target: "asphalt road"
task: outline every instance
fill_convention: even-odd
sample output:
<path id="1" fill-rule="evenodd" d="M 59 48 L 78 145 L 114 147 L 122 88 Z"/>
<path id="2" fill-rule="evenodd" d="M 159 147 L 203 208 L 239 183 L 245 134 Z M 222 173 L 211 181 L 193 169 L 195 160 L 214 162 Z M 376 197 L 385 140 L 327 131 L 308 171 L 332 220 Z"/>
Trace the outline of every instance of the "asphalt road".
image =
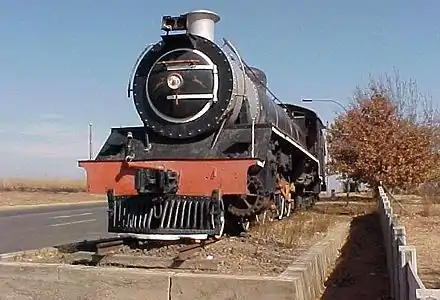
<path id="1" fill-rule="evenodd" d="M 107 231 L 107 203 L 98 204 L 87 204 L 63 206 L 57 206 L 41 207 L 25 209 L 11 209 L 0 212 L 0 253 L 28 250 L 58 245 L 88 239 L 112 236 Z"/>

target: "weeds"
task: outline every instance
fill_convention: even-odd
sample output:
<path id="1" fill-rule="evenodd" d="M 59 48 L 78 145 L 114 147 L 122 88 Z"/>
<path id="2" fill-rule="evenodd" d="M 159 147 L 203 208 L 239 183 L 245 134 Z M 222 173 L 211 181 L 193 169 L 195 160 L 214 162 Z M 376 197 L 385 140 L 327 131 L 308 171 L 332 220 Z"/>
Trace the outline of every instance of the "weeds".
<path id="1" fill-rule="evenodd" d="M 368 203 L 357 203 L 348 205 L 335 203 L 327 204 L 319 204 L 315 206 L 307 211 L 295 213 L 291 218 L 275 222 L 268 222 L 257 224 L 252 231 L 252 236 L 264 243 L 274 243 L 282 247 L 293 247 L 303 240 L 309 239 L 317 235 L 326 234 L 331 226 L 339 221 L 356 216 L 369 213 L 376 209 L 376 205 L 373 201 Z"/>
<path id="2" fill-rule="evenodd" d="M 325 233 L 334 220 L 333 218 L 324 218 L 317 214 L 304 212 L 300 212 L 290 219 L 288 219 L 271 223 L 269 222 L 263 224 L 259 224 L 253 229 L 252 236 L 266 243 L 274 243 L 284 247 L 291 247 L 297 244 L 299 240 L 305 239 L 309 238 L 318 233 Z"/>

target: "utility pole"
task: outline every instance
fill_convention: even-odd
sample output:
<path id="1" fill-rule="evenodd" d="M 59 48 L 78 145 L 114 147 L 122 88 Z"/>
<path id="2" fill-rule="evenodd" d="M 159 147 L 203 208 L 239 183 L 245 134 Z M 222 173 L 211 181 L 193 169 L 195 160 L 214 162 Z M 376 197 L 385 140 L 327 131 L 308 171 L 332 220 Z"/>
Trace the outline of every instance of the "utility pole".
<path id="1" fill-rule="evenodd" d="M 327 119 L 326 123 L 325 136 L 325 145 L 326 167 L 325 166 L 326 172 L 326 180 L 327 192 L 329 189 L 329 184 L 328 165 L 330 158 L 328 151 L 327 145 L 328 135 L 329 122 Z"/>
<path id="2" fill-rule="evenodd" d="M 89 160 L 92 160 L 93 155 L 92 140 L 92 123 L 89 123 Z"/>

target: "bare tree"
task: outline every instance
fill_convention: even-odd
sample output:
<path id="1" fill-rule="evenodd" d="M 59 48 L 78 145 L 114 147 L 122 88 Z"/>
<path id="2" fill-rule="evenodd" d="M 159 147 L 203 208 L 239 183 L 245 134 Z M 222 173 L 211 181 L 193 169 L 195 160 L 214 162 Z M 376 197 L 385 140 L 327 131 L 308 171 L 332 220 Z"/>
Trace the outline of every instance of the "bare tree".
<path id="1" fill-rule="evenodd" d="M 357 88 L 355 94 L 355 99 L 370 98 L 375 95 L 381 95 L 385 97 L 395 105 L 397 117 L 402 120 L 405 120 L 411 123 L 421 125 L 434 125 L 440 123 L 440 112 L 438 108 L 434 108 L 432 96 L 420 92 L 417 83 L 415 79 L 411 78 L 407 80 L 402 79 L 397 69 L 394 69 L 393 75 L 385 74 L 376 78 L 370 75 L 370 81 L 367 89 L 363 89 Z"/>

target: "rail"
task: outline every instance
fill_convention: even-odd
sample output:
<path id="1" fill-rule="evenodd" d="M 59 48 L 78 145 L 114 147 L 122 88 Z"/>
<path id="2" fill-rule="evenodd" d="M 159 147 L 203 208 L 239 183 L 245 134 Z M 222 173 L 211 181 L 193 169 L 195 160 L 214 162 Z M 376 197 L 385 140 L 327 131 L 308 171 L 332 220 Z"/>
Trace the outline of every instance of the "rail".
<path id="1" fill-rule="evenodd" d="M 387 265 L 390 282 L 391 292 L 393 299 L 410 300 L 420 299 L 431 300 L 440 300 L 440 289 L 426 289 L 425 286 L 417 273 L 417 259 L 415 246 L 407 244 L 406 237 L 405 227 L 400 225 L 396 214 L 394 214 L 389 197 L 391 194 L 382 186 L 378 186 L 378 201 L 381 226 L 383 234 L 384 244 L 387 256 Z"/>

